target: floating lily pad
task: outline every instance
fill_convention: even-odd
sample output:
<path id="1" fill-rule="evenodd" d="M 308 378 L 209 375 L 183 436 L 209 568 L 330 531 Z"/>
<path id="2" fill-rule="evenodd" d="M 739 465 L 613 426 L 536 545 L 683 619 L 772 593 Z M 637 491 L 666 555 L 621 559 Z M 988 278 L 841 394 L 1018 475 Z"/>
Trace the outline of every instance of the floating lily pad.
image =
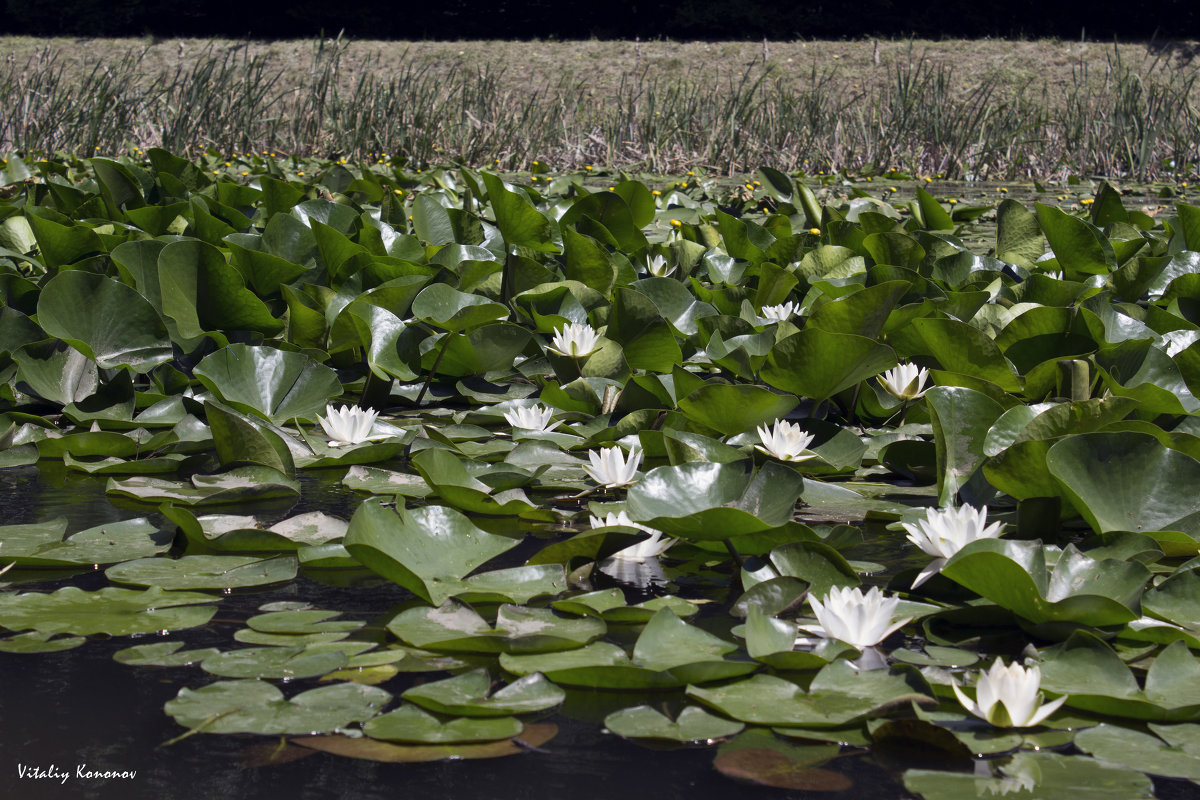
<path id="1" fill-rule="evenodd" d="M 557 735 L 558 729 L 554 724 L 539 723 L 524 726 L 516 738 L 476 744 L 400 745 L 367 738 L 351 738 L 344 736 L 323 736 L 305 737 L 292 740 L 301 746 L 339 756 L 388 763 L 416 763 L 443 760 L 469 760 L 493 758 L 523 754 L 545 743 Z M 518 737 L 521 745 L 515 743 Z"/>
<path id="2" fill-rule="evenodd" d="M 760 675 L 713 689 L 690 686 L 687 695 L 735 719 L 756 724 L 775 726 L 838 726 L 864 716 L 876 714 L 890 707 L 915 701 L 928 701 L 927 688 L 915 672 L 904 670 L 878 670 L 858 672 L 843 659 L 825 666 L 813 680 L 807 693 L 794 683 L 774 676 Z"/>
<path id="3" fill-rule="evenodd" d="M 146 518 L 141 518 L 112 522 L 85 530 L 64 538 L 68 523 L 65 517 L 58 517 L 48 522 L 0 527 L 0 561 L 10 561 L 22 567 L 51 567 L 75 565 L 107 564 L 156 555 L 170 548 L 173 535 L 160 530 Z"/>
<path id="4" fill-rule="evenodd" d="M 51 633 L 36 631 L 0 638 L 0 652 L 29 654 L 59 652 L 79 647 L 87 641 L 83 636 L 56 636 Z"/>
<path id="5" fill-rule="evenodd" d="M 539 674 L 527 675 L 490 694 L 492 683 L 487 670 L 474 670 L 445 680 L 424 684 L 408 690 L 402 695 L 404 699 L 435 713 L 473 717 L 492 717 L 525 714 L 543 711 L 558 705 L 563 701 L 566 693 Z"/>
<path id="6" fill-rule="evenodd" d="M 352 518 L 344 542 L 346 549 L 364 565 L 386 578 L 408 589 L 427 602 L 439 604 L 460 590 L 459 581 L 472 570 L 518 544 L 518 538 L 489 533 L 475 526 L 467 517 L 452 509 L 440 506 L 429 506 L 411 510 L 399 508 L 393 511 L 369 500 L 361 505 Z"/>
<path id="7" fill-rule="evenodd" d="M 1103 723 L 1075 734 L 1074 742 L 1079 749 L 1105 762 L 1160 776 L 1200 780 L 1200 750 L 1191 741 L 1179 746 L 1166 742 L 1154 735 Z M 1163 730 L 1169 732 L 1175 727 L 1185 726 L 1158 726 Z M 1192 725 L 1187 727 L 1195 729 L 1200 726 Z"/>
<path id="8" fill-rule="evenodd" d="M 129 635 L 195 627 L 207 623 L 216 612 L 216 608 L 207 604 L 217 600 L 212 596 L 189 592 L 168 592 L 157 586 L 144 591 L 107 587 L 94 592 L 87 592 L 75 587 L 65 587 L 51 593 L 0 594 L 0 624 L 11 630 L 33 630 L 50 633 Z"/>
<path id="9" fill-rule="evenodd" d="M 166 589 L 232 589 L 286 582 L 296 577 L 299 562 L 293 557 L 260 558 L 252 556 L 207 556 L 195 555 L 176 559 L 162 558 L 137 559 L 111 567 L 104 573 L 112 582 L 144 586 L 156 586 Z"/>
<path id="10" fill-rule="evenodd" d="M 183 650 L 184 643 L 179 641 L 138 645 L 120 650 L 113 654 L 113 658 L 119 663 L 134 666 L 152 666 L 175 667 L 198 663 L 220 652 L 215 648 L 208 648 Z"/>
<path id="11" fill-rule="evenodd" d="M 1150 800 L 1153 796 L 1153 785 L 1148 777 L 1139 772 L 1085 757 L 1044 752 L 1033 754 L 1022 753 L 998 767 L 998 772 L 983 775 L 915 769 L 904 772 L 904 785 L 909 791 L 919 794 L 928 800 L 961 800 L 961 798 L 1015 793 L 1051 800 L 1071 800 L 1079 797 L 1098 798 L 1102 800 Z"/>
<path id="12" fill-rule="evenodd" d="M 515 653 L 546 652 L 577 648 L 602 635 L 607 628 L 602 621 L 594 618 L 564 618 L 549 610 L 507 605 L 500 606 L 495 626 L 490 625 L 470 607 L 452 600 L 437 608 L 414 608 L 400 613 L 388 623 L 387 628 L 402 640 L 417 647 L 439 651 L 490 653 L 511 652 Z"/>
<path id="13" fill-rule="evenodd" d="M 171 502 L 187 506 L 209 506 L 297 497 L 300 492 L 299 483 L 272 469 L 265 467 L 240 467 L 218 475 L 194 476 L 189 483 L 181 483 L 154 478 L 138 477 L 121 480 L 109 479 L 106 488 L 108 494 L 126 497 L 138 502 L 157 504 Z"/>
<path id="14" fill-rule="evenodd" d="M 793 508 L 802 491 L 803 478 L 792 469 L 770 462 L 752 473 L 743 464 L 697 463 L 655 468 L 629 490 L 626 503 L 630 518 L 673 536 L 700 540 L 725 539 L 778 527 L 790 521 Z"/>
<path id="15" fill-rule="evenodd" d="M 205 659 L 200 666 L 207 672 L 224 677 L 237 678 L 269 678 L 286 680 L 319 676 L 341 668 L 347 663 L 347 656 L 341 651 L 310 651 L 303 647 L 261 647 L 234 650 L 222 652 Z"/>
<path id="16" fill-rule="evenodd" d="M 674 721 L 649 706 L 641 705 L 615 712 L 605 717 L 604 724 L 609 730 L 625 738 L 663 739 L 677 742 L 710 741 L 735 735 L 744 729 L 744 724 L 714 715 L 699 706 L 686 706 Z"/>
<path id="17" fill-rule="evenodd" d="M 404 742 L 450 744 L 482 742 L 510 738 L 519 734 L 524 726 L 514 717 L 508 716 L 483 718 L 475 717 L 452 718 L 444 721 L 414 705 L 405 705 L 396 710 L 379 716 L 364 724 L 364 731 L 370 738 Z"/>
<path id="18" fill-rule="evenodd" d="M 219 681 L 197 689 L 182 688 L 176 697 L 165 704 L 164 710 L 182 726 L 204 733 L 304 734 L 333 731 L 371 719 L 390 701 L 391 695 L 382 689 L 351 683 L 344 683 L 308 690 L 288 699 L 275 686 L 260 680 Z"/>

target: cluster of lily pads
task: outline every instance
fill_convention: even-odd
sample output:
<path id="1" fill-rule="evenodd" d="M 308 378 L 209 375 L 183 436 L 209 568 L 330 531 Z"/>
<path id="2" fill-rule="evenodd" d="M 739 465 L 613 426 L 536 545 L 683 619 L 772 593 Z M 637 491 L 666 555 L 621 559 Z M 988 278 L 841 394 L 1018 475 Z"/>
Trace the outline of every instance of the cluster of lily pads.
<path id="1" fill-rule="evenodd" d="M 1150 774 L 1200 781 L 1200 399 L 1200 209 L 1183 204 L 1157 218 L 1123 207 L 1118 190 L 1101 183 L 1085 216 L 1044 205 L 948 206 L 920 187 L 903 203 L 833 186 L 815 192 L 771 168 L 733 192 L 693 181 L 660 191 L 631 176 L 557 176 L 529 186 L 466 168 L 411 174 L 334 163 L 302 182 L 271 167 L 235 180 L 156 149 L 144 158 L 29 161 L 25 179 L 0 193 L 0 469 L 54 462 L 103 482 L 114 503 L 144 509 L 137 518 L 72 532 L 66 518 L 0 527 L 3 651 L 33 653 L 81 646 L 88 635 L 162 635 L 209 623 L 225 593 L 364 569 L 406 590 L 406 602 L 379 620 L 356 620 L 299 602 L 269 602 L 234 637 L 244 648 L 184 650 L 181 638 L 128 647 L 116 657 L 135 666 L 198 664 L 217 681 L 180 692 L 165 708 L 189 732 L 284 734 L 306 748 L 384 760 L 506 754 L 554 736 L 543 719 L 575 688 L 612 692 L 604 727 L 629 740 L 722 741 L 716 766 L 729 774 L 784 785 L 838 787 L 838 773 L 816 767 L 849 748 L 879 756 L 913 744 L 942 755 L 948 770 L 898 768 L 908 789 L 930 798 L 1037 790 L 1039 796 L 1152 797 Z M 349 521 L 318 512 L 287 517 L 306 470 L 333 470 L 361 502 Z M 47 586 L 39 569 L 101 569 L 112 586 Z M 960 235 L 994 223 L 994 244 L 978 253 Z M 333 683 L 284 695 L 271 681 L 312 678 Z M 746 770 L 764 751 L 795 769 Z M 391 693 L 413 672 L 430 679 Z"/>

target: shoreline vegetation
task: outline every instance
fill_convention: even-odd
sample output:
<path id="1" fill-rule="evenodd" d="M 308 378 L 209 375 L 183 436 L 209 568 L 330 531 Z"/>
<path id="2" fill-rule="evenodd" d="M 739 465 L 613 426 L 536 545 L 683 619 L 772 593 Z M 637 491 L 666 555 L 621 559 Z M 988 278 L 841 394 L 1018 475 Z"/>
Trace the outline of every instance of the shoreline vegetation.
<path id="1" fill-rule="evenodd" d="M 327 39 L 269 42 L 185 39 L 46 39 L 0 36 L 0 108 L 0 152 L 71 152 L 84 155 L 161 147 L 184 154 L 269 152 L 357 160 L 386 156 L 415 167 L 452 163 L 522 170 L 535 160 L 555 170 L 592 166 L 670 174 L 696 168 L 731 175 L 771 164 L 787 171 L 879 173 L 894 169 L 957 180 L 1049 179 L 1085 175 L 1140 180 L 1186 179 L 1200 164 L 1200 60 L 1194 43 L 1118 44 L 1081 41 L 921 40 L 750 42 L 388 42 Z"/>

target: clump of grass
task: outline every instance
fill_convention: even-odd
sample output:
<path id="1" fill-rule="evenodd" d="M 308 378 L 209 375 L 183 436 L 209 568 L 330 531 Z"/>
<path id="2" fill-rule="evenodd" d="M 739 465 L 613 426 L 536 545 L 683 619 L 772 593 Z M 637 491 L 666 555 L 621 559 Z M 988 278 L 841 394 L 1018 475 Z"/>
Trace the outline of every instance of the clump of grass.
<path id="1" fill-rule="evenodd" d="M 1006 178 L 1073 173 L 1153 179 L 1200 160 L 1200 112 L 1197 107 L 1199 67 L 1151 52 L 1138 64 L 1128 63 L 1114 46 L 1101 76 L 1081 57 L 1064 92 L 1030 80 L 1015 86 L 994 74 L 963 87 L 953 67 L 909 49 L 881 68 L 887 79 L 851 85 L 834 67 L 814 61 L 803 81 L 765 57 L 735 68 L 654 75 L 639 61 L 621 76 L 610 102 L 595 102 L 588 82 L 565 71 L 557 80 L 524 88 L 489 63 L 440 65 L 404 53 L 386 60 L 378 54 L 347 67 L 344 40 L 315 40 L 305 70 L 289 72 L 245 45 L 210 46 L 173 66 L 145 67 L 143 47 L 84 71 L 64 67 L 56 51 L 43 48 L 22 64 L 10 57 L 0 68 L 0 107 L 15 110 L 0 119 L 0 150 L 102 152 L 159 146 L 182 153 L 272 151 L 355 159 L 386 151 L 418 164 L 452 162 L 520 167 L 540 157 L 563 169 L 591 164 L 669 172 L 698 167 L 733 174 L 768 162 L 786 169 L 881 170 L 892 167 L 953 178 Z"/>

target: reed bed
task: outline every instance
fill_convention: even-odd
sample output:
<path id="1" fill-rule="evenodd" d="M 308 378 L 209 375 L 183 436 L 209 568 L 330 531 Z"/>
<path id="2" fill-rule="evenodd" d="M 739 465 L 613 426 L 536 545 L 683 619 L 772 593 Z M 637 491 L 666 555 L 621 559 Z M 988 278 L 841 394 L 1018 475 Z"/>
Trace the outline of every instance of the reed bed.
<path id="1" fill-rule="evenodd" d="M 1200 160 L 1200 65 L 1153 49 L 1133 61 L 1114 45 L 1102 63 L 1080 57 L 1066 86 L 991 73 L 964 82 L 954 66 L 911 47 L 877 67 L 876 80 L 857 82 L 817 55 L 799 78 L 770 59 L 767 45 L 755 61 L 667 75 L 638 62 L 625 67 L 614 87 L 599 93 L 574 72 L 531 84 L 511 80 L 496 63 L 463 61 L 433 69 L 429 61 L 406 54 L 348 62 L 342 40 L 313 41 L 304 70 L 289 69 L 244 45 L 211 44 L 172 66 L 148 64 L 145 46 L 85 65 L 67 64 L 60 50 L 45 46 L 24 60 L 8 57 L 0 72 L 0 151 L 102 153 L 158 146 L 182 153 L 272 152 L 359 160 L 386 154 L 419 165 L 453 162 L 521 169 L 536 159 L 565 170 L 590 165 L 668 173 L 697 168 L 732 174 L 768 164 L 787 170 L 821 171 L 898 169 L 956 179 L 1044 178 L 1075 174 L 1154 180 L 1194 171 Z"/>

